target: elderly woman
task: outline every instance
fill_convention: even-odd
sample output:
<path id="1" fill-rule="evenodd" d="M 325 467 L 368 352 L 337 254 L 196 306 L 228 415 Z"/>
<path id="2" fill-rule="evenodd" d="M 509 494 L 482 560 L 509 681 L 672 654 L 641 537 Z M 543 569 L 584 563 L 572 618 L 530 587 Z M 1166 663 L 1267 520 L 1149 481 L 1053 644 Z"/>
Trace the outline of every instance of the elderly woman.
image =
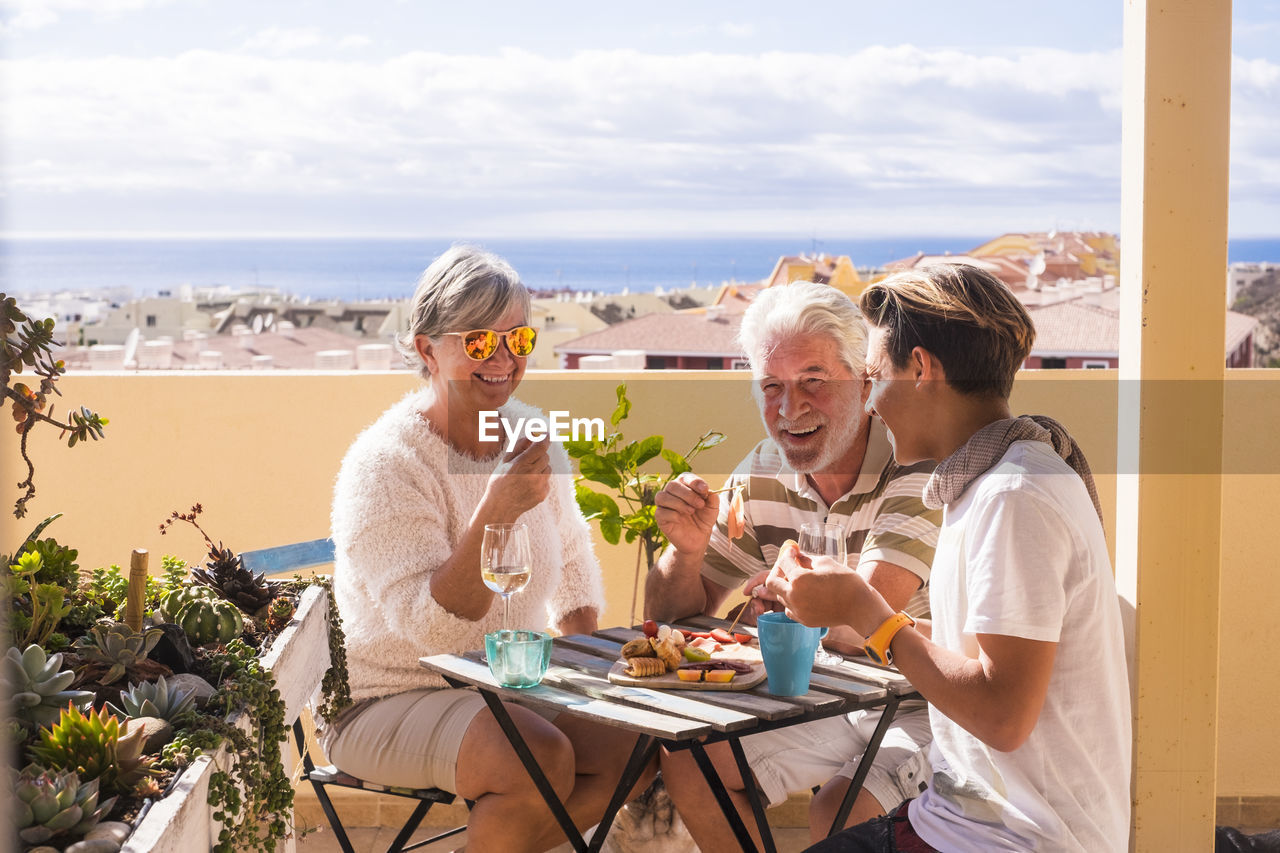
<path id="1" fill-rule="evenodd" d="M 527 588 L 511 597 L 511 624 L 524 629 L 549 625 L 560 633 L 591 632 L 603 603 L 602 577 L 572 491 L 568 458 L 562 447 L 522 440 L 506 453 L 507 435 L 497 442 L 480 440 L 479 413 L 497 411 L 508 421 L 541 413 L 513 399 L 536 341 L 527 291 L 507 262 L 474 248 L 454 247 L 436 259 L 422 275 L 415 293 L 409 332 L 399 341 L 406 360 L 420 368 L 426 384 L 397 402 L 355 440 L 341 465 L 332 510 L 332 533 L 336 548 L 333 589 L 343 621 L 352 696 L 357 703 L 324 731 L 322 743 L 331 762 L 347 773 L 382 785 L 446 789 L 474 802 L 468 825 L 469 851 L 543 851 L 565 839 L 478 692 L 452 688 L 417 664 L 420 655 L 482 649 L 485 633 L 501 628 L 502 608 L 480 578 L 481 546 L 485 524 L 521 522 L 529 525 L 533 571 Z M 507 707 L 579 828 L 595 823 L 603 811 L 632 746 L 630 739 L 565 715 L 548 720 L 525 707 Z"/>

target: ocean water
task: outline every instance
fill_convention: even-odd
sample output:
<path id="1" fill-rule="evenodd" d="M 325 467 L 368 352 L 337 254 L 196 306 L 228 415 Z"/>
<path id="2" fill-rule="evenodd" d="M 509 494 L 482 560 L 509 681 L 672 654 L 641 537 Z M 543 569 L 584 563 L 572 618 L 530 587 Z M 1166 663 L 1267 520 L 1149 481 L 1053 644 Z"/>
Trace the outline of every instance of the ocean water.
<path id="1" fill-rule="evenodd" d="M 302 296 L 351 300 L 409 297 L 419 272 L 452 241 L 425 239 L 307 239 L 0 239 L 0 291 L 17 294 L 126 287 L 139 297 L 192 286 L 272 287 Z M 970 237 L 932 237 L 796 239 L 772 238 L 646 239 L 494 239 L 480 244 L 509 260 L 531 288 L 618 292 L 717 284 L 730 280 L 753 282 L 769 276 L 779 256 L 807 252 L 848 255 L 857 267 L 875 267 L 922 252 L 959 254 L 990 239 L 982 235 Z M 1231 240 L 1229 261 L 1280 262 L 1280 239 Z"/>

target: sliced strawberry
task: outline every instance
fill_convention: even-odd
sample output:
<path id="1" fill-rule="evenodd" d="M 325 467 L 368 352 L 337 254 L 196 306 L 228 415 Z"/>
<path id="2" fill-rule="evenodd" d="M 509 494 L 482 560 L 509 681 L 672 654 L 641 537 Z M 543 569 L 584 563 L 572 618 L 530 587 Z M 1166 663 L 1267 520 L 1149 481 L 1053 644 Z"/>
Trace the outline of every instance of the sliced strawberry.
<path id="1" fill-rule="evenodd" d="M 677 629 L 683 634 L 687 641 L 689 641 L 700 638 L 705 638 L 710 635 L 706 632 L 700 632 L 687 629 Z"/>
<path id="2" fill-rule="evenodd" d="M 724 629 L 716 628 L 709 632 L 710 637 L 720 643 L 727 644 L 735 642 L 734 636 Z"/>
<path id="3" fill-rule="evenodd" d="M 749 644 L 753 638 L 750 634 L 734 633 L 733 635 L 734 641 L 740 644 L 745 645 Z"/>

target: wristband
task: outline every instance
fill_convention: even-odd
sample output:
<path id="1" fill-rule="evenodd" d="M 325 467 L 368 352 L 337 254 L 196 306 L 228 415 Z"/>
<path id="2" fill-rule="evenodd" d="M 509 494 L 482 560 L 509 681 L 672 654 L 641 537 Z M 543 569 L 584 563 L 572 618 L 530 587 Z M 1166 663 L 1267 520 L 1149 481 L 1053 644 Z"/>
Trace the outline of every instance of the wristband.
<path id="1" fill-rule="evenodd" d="M 901 610 L 889 617 L 867 638 L 864 648 L 866 655 L 875 663 L 881 665 L 890 665 L 893 661 L 893 656 L 890 647 L 892 641 L 898 632 L 905 627 L 915 625 L 917 621 Z"/>

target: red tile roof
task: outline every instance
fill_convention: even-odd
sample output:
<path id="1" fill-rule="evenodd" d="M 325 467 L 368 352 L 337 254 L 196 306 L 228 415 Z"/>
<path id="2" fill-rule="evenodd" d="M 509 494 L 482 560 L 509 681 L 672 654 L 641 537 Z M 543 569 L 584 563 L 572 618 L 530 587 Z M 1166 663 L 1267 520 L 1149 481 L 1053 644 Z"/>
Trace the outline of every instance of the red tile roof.
<path id="1" fill-rule="evenodd" d="M 651 314 L 624 321 L 558 345 L 554 350 L 559 354 L 578 354 L 583 355 L 610 354 L 618 350 L 642 350 L 651 355 L 686 355 L 734 357 L 745 357 L 736 340 L 742 314 L 725 312 L 718 314 L 691 313 Z"/>

